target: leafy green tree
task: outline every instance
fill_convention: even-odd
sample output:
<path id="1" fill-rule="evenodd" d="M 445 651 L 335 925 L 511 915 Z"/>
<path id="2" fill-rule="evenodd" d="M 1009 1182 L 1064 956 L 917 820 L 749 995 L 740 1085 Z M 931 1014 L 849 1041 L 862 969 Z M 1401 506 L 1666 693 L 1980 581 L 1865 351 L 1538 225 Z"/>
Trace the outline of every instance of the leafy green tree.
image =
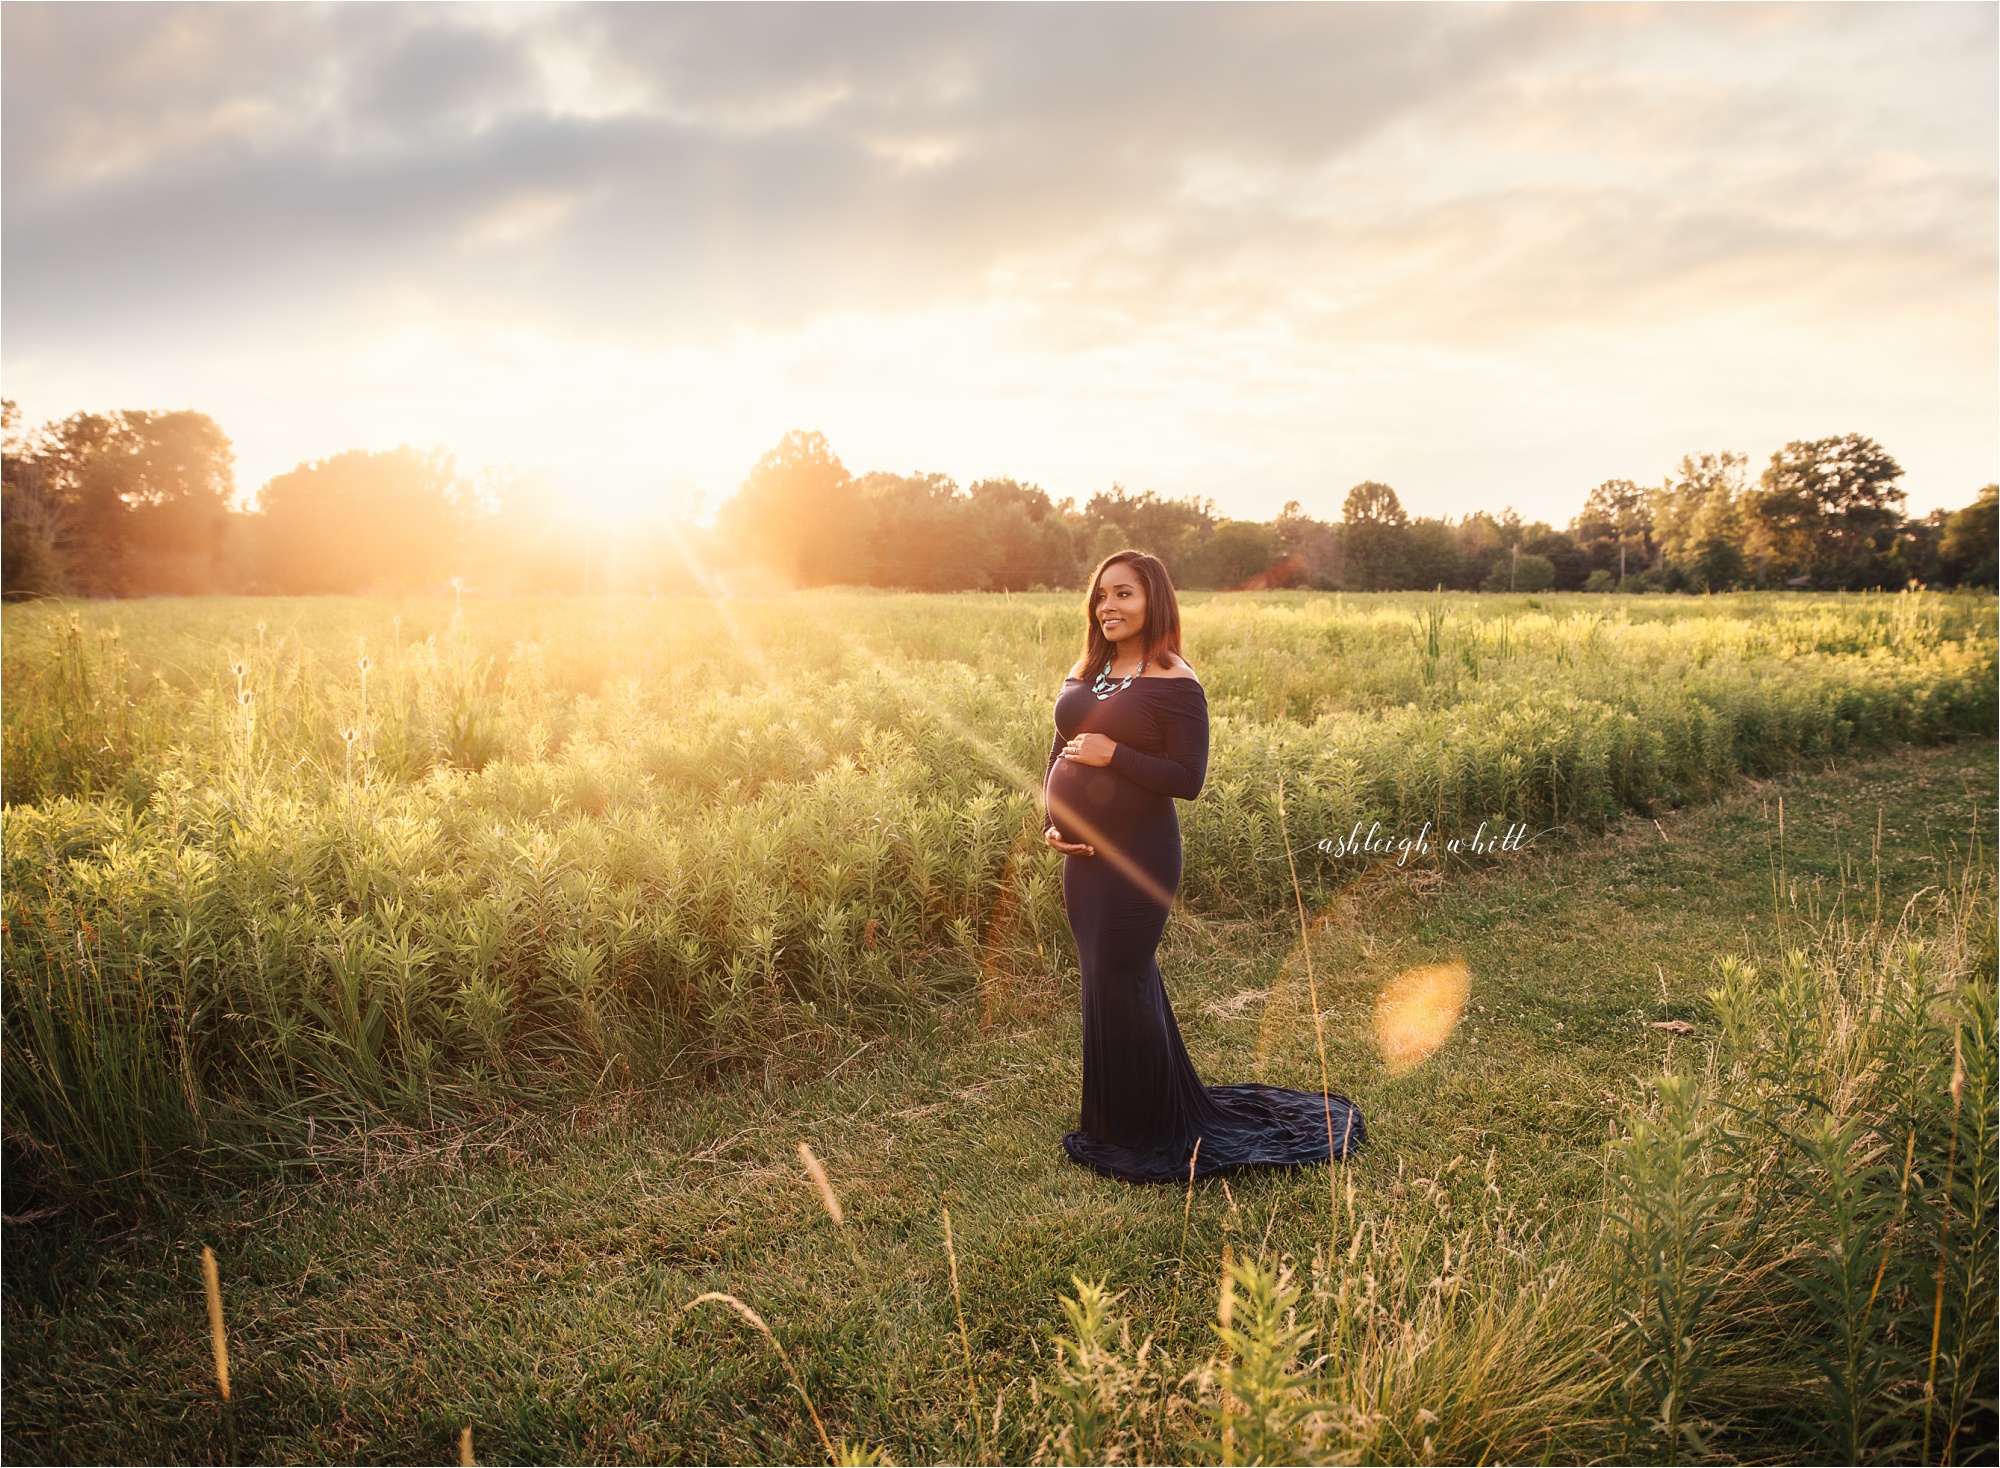
<path id="1" fill-rule="evenodd" d="M 1241 587 L 1253 578 L 1267 575 L 1282 557 L 1278 532 L 1272 524 L 1237 520 L 1224 520 L 1217 525 L 1202 549 L 1196 583 L 1222 589 Z"/>
<path id="2" fill-rule="evenodd" d="M 1166 499 L 1149 490 L 1133 495 L 1114 483 L 1111 492 L 1097 494 L 1085 505 L 1083 516 L 1085 530 L 1093 547 L 1098 543 L 1097 529 L 1108 522 L 1122 527 L 1128 537 L 1122 545 L 1152 553 L 1165 563 L 1178 585 L 1194 585 L 1198 577 L 1200 549 L 1216 523 L 1212 501 L 1195 498 Z"/>
<path id="3" fill-rule="evenodd" d="M 1092 570 L 1106 558 L 1122 550 L 1135 548 L 1132 538 L 1121 525 L 1111 521 L 1102 521 L 1093 530 L 1085 563 L 1086 571 Z"/>
<path id="4" fill-rule="evenodd" d="M 1544 557 L 1528 553 L 1510 552 L 1496 559 L 1480 584 L 1479 590 L 1490 592 L 1515 592 L 1530 593 L 1548 590 L 1554 585 L 1555 571 L 1553 563 Z"/>
<path id="5" fill-rule="evenodd" d="M 118 596 L 126 589 L 125 564 L 130 542 L 130 507 L 123 499 L 120 457 L 115 445 L 119 427 L 116 415 L 79 413 L 44 430 L 40 459 L 52 498 L 64 508 L 68 531 L 62 547 L 75 589 L 88 596 Z"/>
<path id="6" fill-rule="evenodd" d="M 1550 589 L 1561 591 L 1580 590 L 1589 574 L 1588 558 L 1571 537 L 1549 529 L 1522 541 L 1523 555 L 1531 554 L 1547 560 L 1551 564 L 1553 578 Z"/>
<path id="7" fill-rule="evenodd" d="M 470 485 L 461 479 L 450 456 L 442 451 L 426 453 L 406 446 L 387 452 L 350 451 L 302 465 L 269 481 L 258 496 L 260 564 L 265 584 L 292 594 L 351 593 L 377 587 L 413 588 L 438 584 L 460 569 L 466 554 L 466 535 L 473 505 Z"/>
<path id="8" fill-rule="evenodd" d="M 124 455 L 124 501 L 130 508 L 126 573 L 129 593 L 168 591 L 200 593 L 215 591 L 235 489 L 233 445 L 212 418 L 196 411 L 120 414 L 122 432 L 116 443 Z"/>
<path id="9" fill-rule="evenodd" d="M 1780 579 L 1809 578 L 1815 586 L 1847 588 L 1902 584 L 1908 568 L 1896 553 L 1896 535 L 1906 494 L 1896 486 L 1904 471 L 1876 441 L 1854 433 L 1837 437 L 1790 442 L 1776 452 L 1762 475 L 1755 507 L 1754 551 L 1764 554 Z"/>
<path id="10" fill-rule="evenodd" d="M 1428 590 L 1438 588 L 1450 589 L 1460 584 L 1464 573 L 1464 562 L 1456 530 L 1444 519 L 1419 518 L 1407 524 L 1403 538 L 1403 563 L 1398 587 L 1402 589 Z"/>
<path id="11" fill-rule="evenodd" d="M 860 584 L 867 580 L 867 532 L 860 489 L 820 432 L 793 431 L 761 458 L 734 496 L 723 505 L 719 518 L 723 538 L 743 560 L 759 565 L 789 585 Z"/>
<path id="12" fill-rule="evenodd" d="M 990 584 L 985 562 L 989 548 L 977 533 L 972 501 L 949 477 L 935 473 L 904 476 L 873 472 L 853 482 L 861 497 L 862 522 L 867 528 L 866 556 L 862 563 L 867 584 L 928 592 L 979 590 Z"/>
<path id="13" fill-rule="evenodd" d="M 1512 545 L 1518 543 L 1515 526 L 1507 525 L 1490 513 L 1481 511 L 1468 514 L 1461 519 L 1455 529 L 1455 538 L 1459 555 L 1459 565 L 1456 579 L 1442 584 L 1459 589 L 1479 589 L 1490 574 L 1494 565 L 1506 557 Z"/>
<path id="14" fill-rule="evenodd" d="M 1405 525 L 1409 519 L 1394 488 L 1378 481 L 1364 481 L 1352 487 L 1343 501 L 1343 521 L 1349 525 L 1366 524 Z"/>
<path id="15" fill-rule="evenodd" d="M 1591 489 L 1581 513 L 1573 523 L 1575 539 L 1592 567 L 1613 571 L 1621 581 L 1629 574 L 1651 563 L 1655 548 L 1651 510 L 1646 492 L 1630 480 L 1612 478 Z"/>
<path id="16" fill-rule="evenodd" d="M 1688 589 L 1695 591 L 1727 591 L 1748 584 L 1751 579 L 1751 570 L 1744 554 L 1736 544 L 1724 539 L 1713 538 L 1704 542 L 1692 560 L 1684 568 Z"/>
<path id="17" fill-rule="evenodd" d="M 1729 591 L 1745 578 L 1747 565 L 1742 548 L 1749 538 L 1750 496 L 1745 482 L 1746 458 L 1738 453 L 1684 455 L 1676 475 L 1651 495 L 1650 504 L 1657 544 L 1666 563 L 1678 570 L 1691 589 Z"/>
<path id="18" fill-rule="evenodd" d="M 1551 590 L 1555 581 L 1555 567 L 1552 561 L 1543 556 L 1528 552 L 1524 552 L 1515 559 L 1513 570 L 1513 590 L 1523 593 L 1535 593 Z"/>
<path id="19" fill-rule="evenodd" d="M 1277 534 L 1281 553 L 1295 569 L 1297 584 L 1322 589 L 1337 587 L 1341 560 L 1339 533 L 1335 527 L 1306 515 L 1299 501 L 1289 501 L 1272 524 Z"/>
<path id="20" fill-rule="evenodd" d="M 987 586 L 996 590 L 1023 591 L 1037 586 L 1066 589 L 1076 584 L 1080 574 L 1076 542 L 1059 508 L 1039 486 L 1024 486 L 1009 478 L 975 482 L 970 491 L 971 508 Z"/>
<path id="21" fill-rule="evenodd" d="M 46 468 L 35 455 L 32 440 L 22 429 L 20 410 L 14 400 L 0 400 L 0 595 L 11 601 L 66 593 L 70 586 L 58 542 L 64 528 L 63 507 L 48 490 Z"/>
<path id="22" fill-rule="evenodd" d="M 1996 583 L 1996 540 L 2000 540 L 2000 486 L 1990 484 L 1983 488 L 1974 504 L 1954 513 L 1946 520 L 1938 551 L 1939 560 L 1954 584 L 1993 587 Z"/>
<path id="23" fill-rule="evenodd" d="M 1350 488 L 1343 504 L 1344 585 L 1351 590 L 1386 590 L 1404 587 L 1410 574 L 1408 517 L 1393 487 L 1379 481 L 1364 481 Z"/>
<path id="24" fill-rule="evenodd" d="M 20 434 L 17 413 L 12 435 L 14 509 L 34 545 L 17 550 L 17 569 L 60 561 L 62 580 L 85 594 L 114 596 L 163 592 L 215 591 L 234 489 L 234 455 L 229 440 L 209 416 L 191 411 L 156 412 L 131 410 L 107 414 L 80 413 L 29 436 Z"/>

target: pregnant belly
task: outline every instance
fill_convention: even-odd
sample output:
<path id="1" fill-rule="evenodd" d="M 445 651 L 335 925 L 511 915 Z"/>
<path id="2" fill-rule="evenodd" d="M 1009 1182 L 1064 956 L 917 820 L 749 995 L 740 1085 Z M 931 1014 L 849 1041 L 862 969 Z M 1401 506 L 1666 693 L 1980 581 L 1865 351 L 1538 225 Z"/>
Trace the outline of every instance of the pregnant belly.
<path id="1" fill-rule="evenodd" d="M 1045 786 L 1049 816 L 1064 840 L 1095 843 L 1125 837 L 1139 811 L 1135 808 L 1149 803 L 1147 795 L 1108 767 L 1096 767 L 1058 758 L 1050 771 Z"/>

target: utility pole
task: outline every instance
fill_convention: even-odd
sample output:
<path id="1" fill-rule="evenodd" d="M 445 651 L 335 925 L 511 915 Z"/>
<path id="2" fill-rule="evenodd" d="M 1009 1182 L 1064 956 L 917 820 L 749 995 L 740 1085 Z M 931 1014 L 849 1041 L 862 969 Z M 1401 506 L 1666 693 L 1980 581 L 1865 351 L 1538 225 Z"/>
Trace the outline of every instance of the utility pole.
<path id="1" fill-rule="evenodd" d="M 1518 542 L 1511 549 L 1510 576 L 1510 593 L 1515 592 L 1518 569 L 1518 562 L 1520 551 Z"/>

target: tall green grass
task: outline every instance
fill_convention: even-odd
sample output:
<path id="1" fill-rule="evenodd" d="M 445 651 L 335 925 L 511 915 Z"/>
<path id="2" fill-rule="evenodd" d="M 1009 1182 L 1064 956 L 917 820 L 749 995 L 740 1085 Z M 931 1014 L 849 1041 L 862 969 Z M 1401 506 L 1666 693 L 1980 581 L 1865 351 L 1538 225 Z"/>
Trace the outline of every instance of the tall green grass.
<path id="1" fill-rule="evenodd" d="M 1166 1362 L 1154 1346 L 1170 1322 L 1129 1318 L 1101 1282 L 1077 1279 L 1045 1378 L 1037 1381 L 1038 1461 L 1280 1463 L 1602 1461 L 1992 1462 L 2000 1429 L 1992 1394 L 1996 1339 L 1995 931 L 1992 876 L 1975 850 L 1972 871 L 1898 915 L 1834 916 L 1813 928 L 1772 973 L 1726 960 L 1708 997 L 1710 1039 L 1650 1083 L 1606 1150 L 1604 1199 L 1593 1215 L 1525 1228 L 1489 1181 L 1478 1216 L 1457 1218 L 1438 1187 L 1436 1219 L 1390 1233 L 1366 1224 L 1333 1231 L 1308 1262 L 1261 1254 L 1226 1265 L 1212 1353 L 1192 1362 Z"/>
<path id="2" fill-rule="evenodd" d="M 1037 838 L 1036 800 L 1054 691 L 1076 645 L 1079 615 L 1069 599 L 826 594 L 763 602 L 193 602 L 6 611 L 0 770 L 4 770 L 5 1125 L 16 1184 L 71 1191 L 184 1164 L 309 1157 L 308 1139 L 483 1115 L 502 1105 L 696 1083 L 719 1068 L 762 1062 L 771 1078 L 809 1069 L 847 1033 L 919 1022 L 940 995 L 1044 982 L 1067 962 L 1057 864 Z M 1187 639 L 1215 712 L 1210 788 L 1184 812 L 1190 904 L 1214 914 L 1267 912 L 1290 896 L 1273 795 L 1281 773 L 1305 881 L 1324 892 L 1353 869 L 1310 844 L 1377 821 L 1392 832 L 1601 826 L 1628 810 L 1706 798 L 1736 778 L 1887 745 L 1993 731 L 1996 641 L 1992 601 L 1934 596 L 1671 599 L 1336 597 L 1189 597 Z"/>

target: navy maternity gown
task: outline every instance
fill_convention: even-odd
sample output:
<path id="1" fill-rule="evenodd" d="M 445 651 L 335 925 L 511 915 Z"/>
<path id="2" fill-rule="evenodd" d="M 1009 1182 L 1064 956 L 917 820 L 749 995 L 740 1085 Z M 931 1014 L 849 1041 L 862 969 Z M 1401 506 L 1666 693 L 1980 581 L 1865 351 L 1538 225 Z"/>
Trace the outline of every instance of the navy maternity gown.
<path id="1" fill-rule="evenodd" d="M 1204 690 L 1194 678 L 1139 678 L 1103 700 L 1086 680 L 1068 679 L 1054 709 L 1057 732 L 1044 782 L 1047 817 L 1067 840 L 1089 843 L 1098 854 L 1064 858 L 1064 897 L 1082 972 L 1083 1086 L 1080 1128 L 1063 1138 L 1071 1158 L 1104 1174 L 1129 1181 L 1185 1180 L 1197 1138 L 1199 1176 L 1254 1165 L 1294 1166 L 1344 1156 L 1366 1138 L 1362 1115 L 1346 1098 L 1252 1083 L 1205 1087 L 1190 1062 L 1165 992 L 1155 955 L 1182 872 L 1182 848 L 1174 798 L 1195 799 L 1203 785 L 1208 755 L 1208 716 Z M 1067 740 L 1084 731 L 1104 734 L 1118 745 L 1109 766 L 1095 767 L 1057 757 Z"/>

